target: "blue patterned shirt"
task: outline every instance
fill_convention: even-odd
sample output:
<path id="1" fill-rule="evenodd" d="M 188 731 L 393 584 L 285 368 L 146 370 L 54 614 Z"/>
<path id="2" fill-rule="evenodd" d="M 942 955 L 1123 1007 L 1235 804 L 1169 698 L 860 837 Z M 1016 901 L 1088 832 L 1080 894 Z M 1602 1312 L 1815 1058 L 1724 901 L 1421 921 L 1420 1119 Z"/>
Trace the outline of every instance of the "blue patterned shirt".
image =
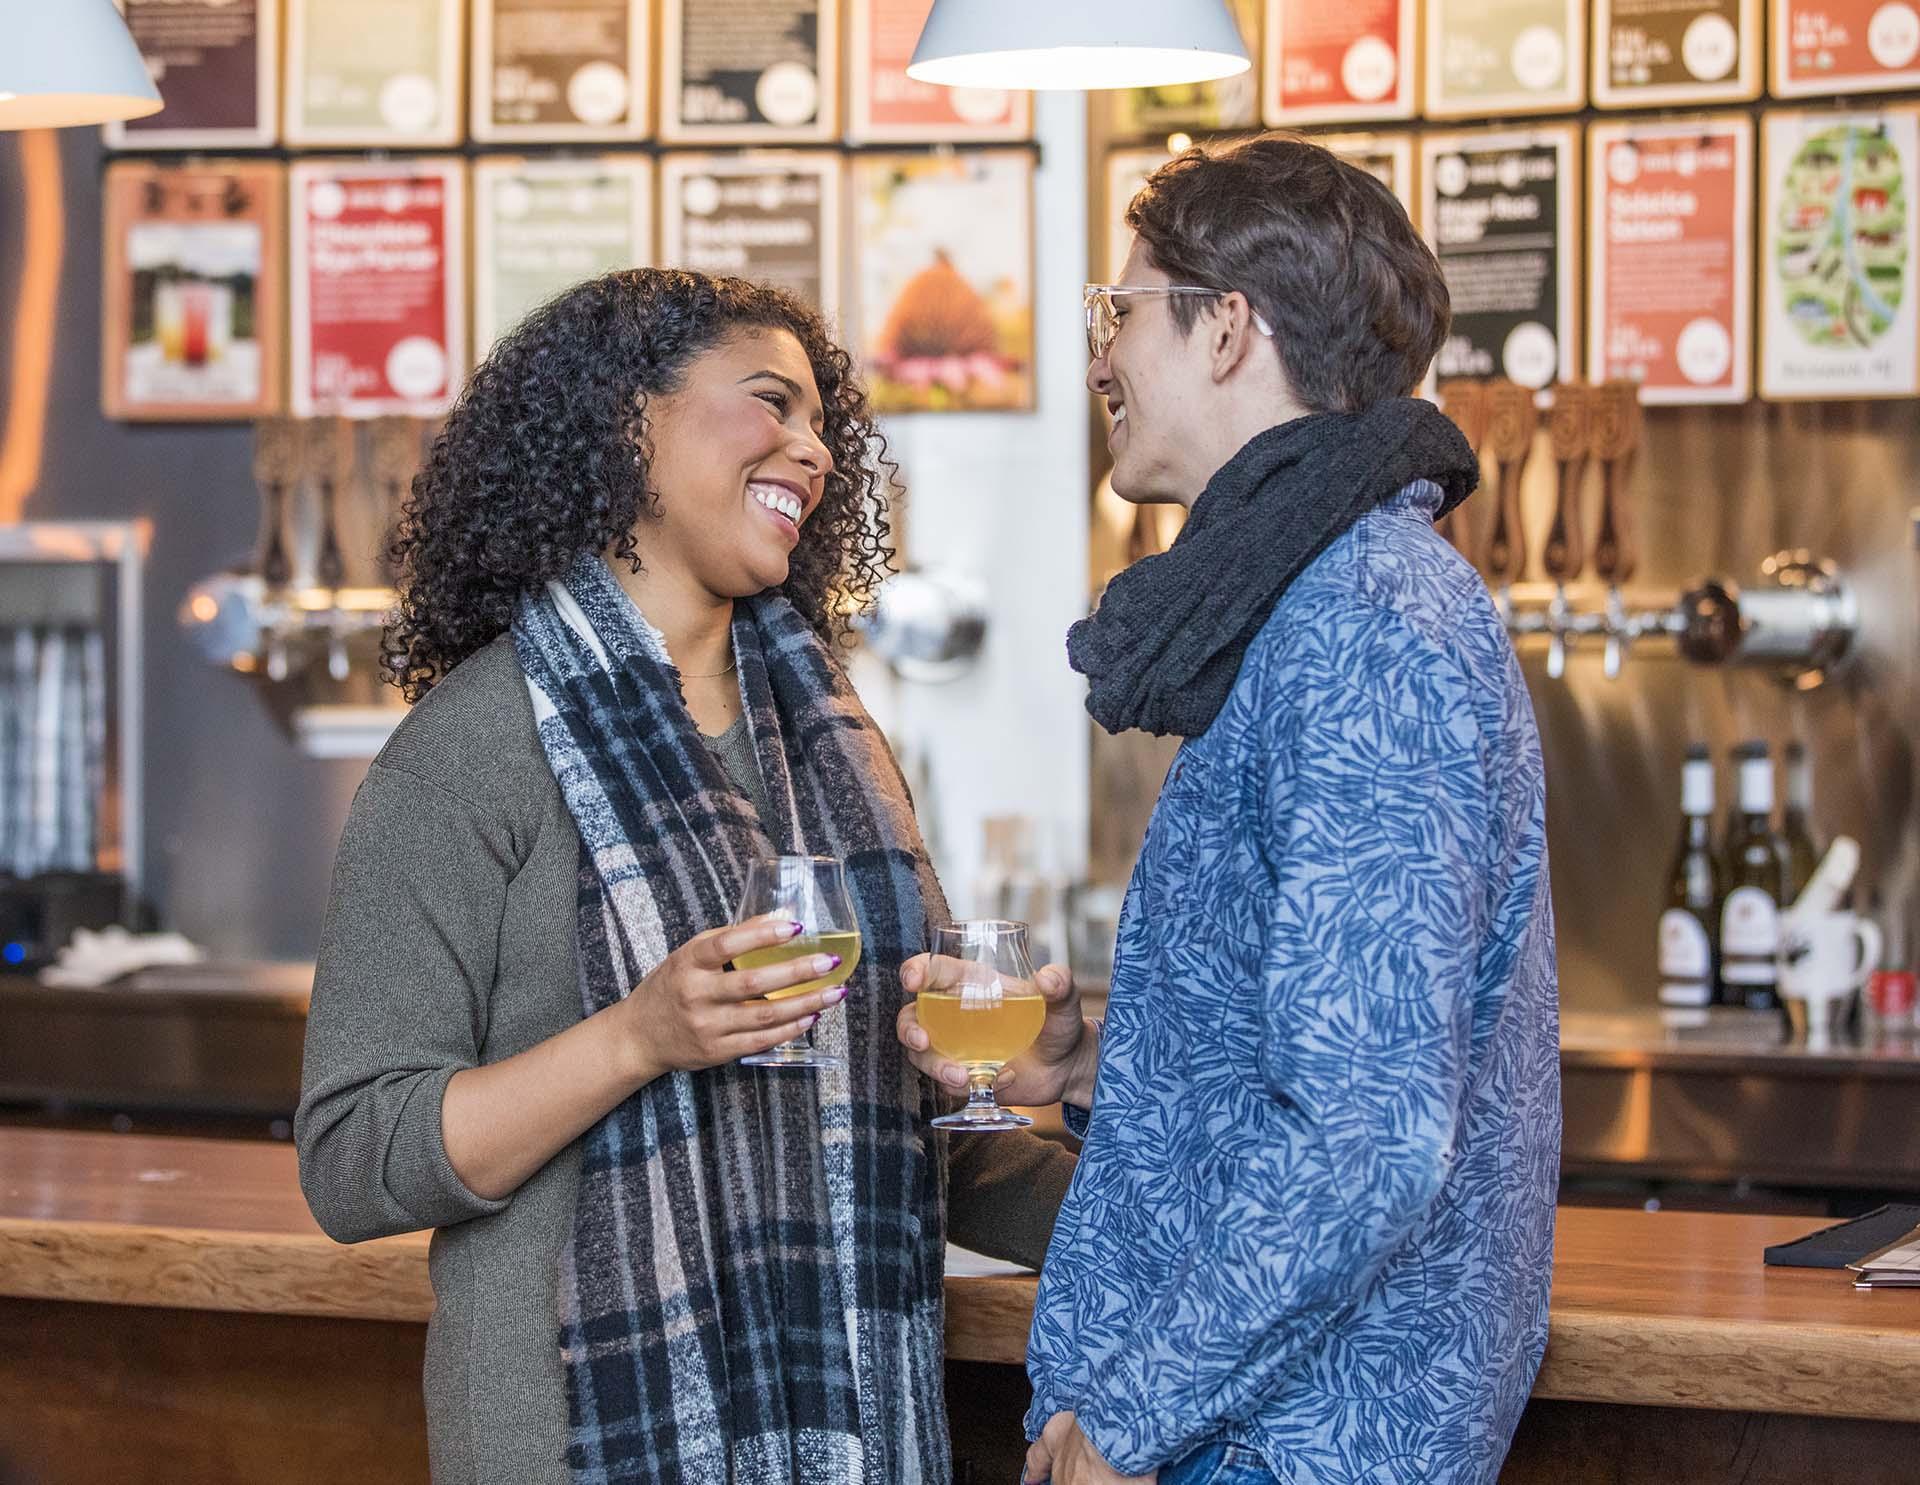
<path id="1" fill-rule="evenodd" d="M 1045 1261 L 1029 1350 L 1032 1437 L 1055 1411 L 1072 1410 L 1097 1450 L 1123 1474 L 1147 1473 L 1215 1439 L 1246 1444 L 1285 1482 L 1493 1482 L 1545 1349 L 1560 1124 L 1555 953 L 1548 889 L 1543 768 L 1531 705 L 1510 642 L 1478 576 L 1431 527 L 1440 492 L 1421 482 L 1361 520 L 1293 583 L 1249 650 L 1229 700 L 1206 733 L 1183 746 L 1163 787 L 1123 909 L 1096 1093 L 1081 1160 Z"/>

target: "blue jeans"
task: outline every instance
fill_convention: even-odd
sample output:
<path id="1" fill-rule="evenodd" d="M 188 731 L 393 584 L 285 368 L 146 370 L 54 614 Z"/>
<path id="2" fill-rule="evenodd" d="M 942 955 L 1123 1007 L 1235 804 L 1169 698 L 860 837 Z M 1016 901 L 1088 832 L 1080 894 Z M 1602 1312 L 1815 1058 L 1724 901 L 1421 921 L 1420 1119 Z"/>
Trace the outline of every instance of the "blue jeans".
<path id="1" fill-rule="evenodd" d="M 1207 1445 L 1159 1471 L 1158 1485 L 1277 1485 L 1276 1477 L 1268 1470 L 1263 1459 L 1255 1452 L 1240 1445 L 1219 1443 Z"/>

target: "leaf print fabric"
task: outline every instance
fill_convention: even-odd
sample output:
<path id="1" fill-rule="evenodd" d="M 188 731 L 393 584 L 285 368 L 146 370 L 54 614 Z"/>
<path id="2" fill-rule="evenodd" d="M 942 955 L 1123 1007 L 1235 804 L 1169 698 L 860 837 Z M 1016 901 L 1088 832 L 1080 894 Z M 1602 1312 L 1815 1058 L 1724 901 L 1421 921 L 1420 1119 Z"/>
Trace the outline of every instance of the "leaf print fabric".
<path id="1" fill-rule="evenodd" d="M 1544 780 L 1532 710 L 1506 634 L 1478 577 L 1431 528 L 1438 489 L 1417 484 L 1348 531 L 1287 593 L 1249 652 L 1226 708 L 1174 760 L 1123 910 L 1097 1091 L 1082 1158 L 1043 1271 L 1028 1361 L 1036 1392 L 1028 1433 L 1067 1408 L 1115 1469 L 1144 1474 L 1215 1440 L 1252 1448 L 1284 1482 L 1491 1482 L 1497 1475 L 1544 1351 L 1559 1137 L 1557 989 L 1545 845 Z"/>

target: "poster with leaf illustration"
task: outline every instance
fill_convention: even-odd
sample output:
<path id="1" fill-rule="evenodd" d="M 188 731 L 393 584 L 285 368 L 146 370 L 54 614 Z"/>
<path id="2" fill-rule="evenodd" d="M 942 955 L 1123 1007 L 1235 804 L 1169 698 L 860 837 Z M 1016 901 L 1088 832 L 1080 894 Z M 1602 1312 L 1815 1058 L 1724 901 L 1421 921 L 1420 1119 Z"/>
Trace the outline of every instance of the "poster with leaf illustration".
<path id="1" fill-rule="evenodd" d="M 1771 400 L 1913 396 L 1920 393 L 1920 316 L 1916 308 L 1914 245 L 1920 226 L 1920 193 L 1915 190 L 1915 170 L 1920 167 L 1920 114 L 1906 107 L 1868 113 L 1769 113 L 1763 117 L 1760 391 Z"/>
<path id="2" fill-rule="evenodd" d="M 858 224 L 855 305 L 863 368 L 879 412 L 1030 410 L 1033 405 L 1033 159 L 1026 151 L 973 151 L 949 156 L 869 155 L 855 161 L 854 193 Z"/>

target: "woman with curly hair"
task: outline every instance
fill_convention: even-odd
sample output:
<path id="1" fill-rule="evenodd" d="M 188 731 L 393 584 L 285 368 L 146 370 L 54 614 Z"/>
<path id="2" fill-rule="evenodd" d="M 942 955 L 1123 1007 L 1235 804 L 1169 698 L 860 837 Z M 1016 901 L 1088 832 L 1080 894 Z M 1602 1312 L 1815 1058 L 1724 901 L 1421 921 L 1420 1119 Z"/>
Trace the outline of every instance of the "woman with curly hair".
<path id="1" fill-rule="evenodd" d="M 1056 1146 L 1024 1138 L 946 1143 L 927 1123 L 934 1099 L 894 1037 L 902 966 L 946 911 L 896 765 L 834 658 L 841 594 L 870 590 L 888 559 L 883 446 L 848 360 L 814 314 L 774 288 L 678 271 L 631 270 L 583 284 L 536 311 L 476 370 L 414 487 L 393 546 L 403 583 L 385 658 L 414 706 L 370 769 L 345 826 L 313 993 L 297 1132 L 303 1186 L 320 1225 L 342 1242 L 431 1227 L 434 1290 L 425 1381 L 434 1480 L 944 1484 L 951 1476 L 942 1384 L 942 1259 L 948 1225 L 966 1245 L 1037 1266 L 1073 1164 Z M 813 958 L 741 973 L 730 962 L 795 930 L 771 919 L 727 928 L 748 862 L 776 852 L 834 855 L 846 864 L 865 952 L 848 986 L 771 1002 L 760 997 L 826 972 Z M 738 1064 L 817 1022 L 815 1039 L 845 1067 L 807 1074 Z"/>

